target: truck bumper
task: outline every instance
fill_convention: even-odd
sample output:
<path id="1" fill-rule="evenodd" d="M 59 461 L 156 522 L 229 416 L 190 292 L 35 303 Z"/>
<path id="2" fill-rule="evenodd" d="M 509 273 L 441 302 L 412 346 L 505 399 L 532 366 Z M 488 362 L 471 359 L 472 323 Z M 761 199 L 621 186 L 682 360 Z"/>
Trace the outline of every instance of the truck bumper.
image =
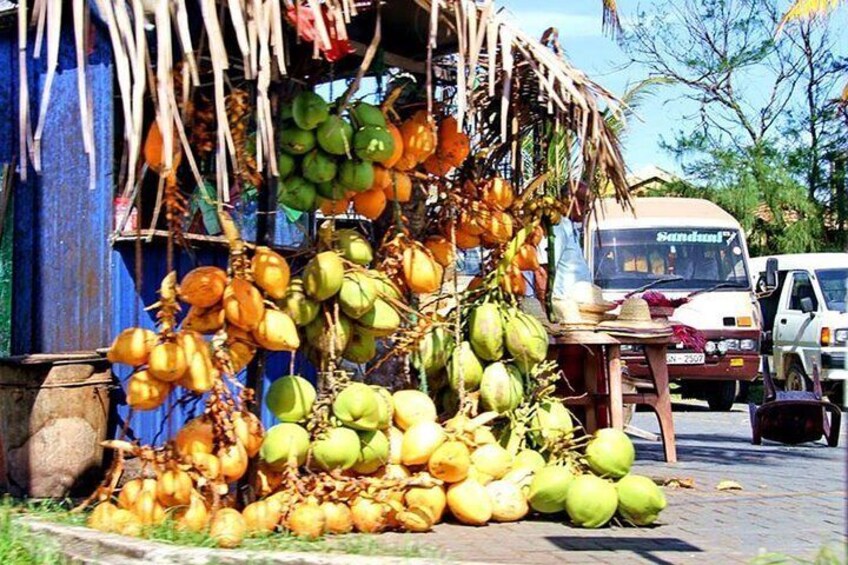
<path id="1" fill-rule="evenodd" d="M 822 380 L 848 380 L 848 367 L 846 367 L 846 357 L 847 349 L 831 349 L 822 350 L 821 361 L 822 369 L 821 376 Z"/>
<path id="2" fill-rule="evenodd" d="M 760 365 L 760 357 L 758 353 L 749 353 L 729 353 L 724 356 L 707 356 L 706 363 L 699 365 L 672 365 L 668 367 L 670 379 L 719 380 L 730 380 L 753 381 L 759 373 Z M 627 363 L 628 370 L 633 377 L 640 378 L 649 378 L 649 371 L 646 361 L 636 356 L 622 355 L 622 359 Z"/>

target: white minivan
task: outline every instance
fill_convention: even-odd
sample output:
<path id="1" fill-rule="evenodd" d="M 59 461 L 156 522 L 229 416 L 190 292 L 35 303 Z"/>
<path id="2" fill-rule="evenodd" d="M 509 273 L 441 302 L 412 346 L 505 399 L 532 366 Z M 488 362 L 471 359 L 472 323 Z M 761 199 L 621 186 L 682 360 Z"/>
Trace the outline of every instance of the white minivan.
<path id="1" fill-rule="evenodd" d="M 771 373 L 788 390 L 810 390 L 813 363 L 819 368 L 823 389 L 833 402 L 842 404 L 848 371 L 846 360 L 848 352 L 848 314 L 846 310 L 846 294 L 848 290 L 848 253 L 811 253 L 752 258 L 750 262 L 753 281 L 758 294 L 762 312 L 764 337 L 761 352 L 768 358 Z"/>

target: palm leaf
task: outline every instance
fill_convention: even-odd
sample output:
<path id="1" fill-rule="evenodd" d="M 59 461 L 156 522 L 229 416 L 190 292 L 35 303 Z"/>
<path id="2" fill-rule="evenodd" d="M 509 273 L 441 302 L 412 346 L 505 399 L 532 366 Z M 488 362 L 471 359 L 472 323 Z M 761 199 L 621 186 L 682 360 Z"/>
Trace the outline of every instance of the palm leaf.
<path id="1" fill-rule="evenodd" d="M 837 7 L 846 0 L 795 0 L 783 17 L 778 28 L 778 32 L 787 24 L 793 21 L 807 19 L 826 14 Z"/>

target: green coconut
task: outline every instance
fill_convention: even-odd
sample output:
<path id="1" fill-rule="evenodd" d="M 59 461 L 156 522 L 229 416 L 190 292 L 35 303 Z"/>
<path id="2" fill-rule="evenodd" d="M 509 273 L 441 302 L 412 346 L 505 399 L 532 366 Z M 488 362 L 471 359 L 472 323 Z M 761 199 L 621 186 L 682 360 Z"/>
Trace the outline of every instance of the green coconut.
<path id="1" fill-rule="evenodd" d="M 368 265 L 372 261 L 374 256 L 373 249 L 366 237 L 356 230 L 352 229 L 337 229 L 334 234 L 337 248 L 341 251 L 343 257 L 352 262 L 364 266 Z"/>
<path id="2" fill-rule="evenodd" d="M 270 411 L 281 421 L 294 423 L 303 421 L 310 415 L 316 396 L 316 390 L 308 380 L 296 375 L 288 375 L 274 381 L 270 386 L 265 397 L 266 404 Z"/>
<path id="3" fill-rule="evenodd" d="M 538 512 L 546 514 L 551 514 L 563 511 L 570 487 L 575 477 L 569 467 L 560 465 L 550 465 L 537 470 L 534 474 L 527 496 L 531 507 Z"/>
<path id="4" fill-rule="evenodd" d="M 359 438 L 356 431 L 345 427 L 332 428 L 321 438 L 312 443 L 312 460 L 316 462 L 318 466 L 327 471 L 338 469 L 347 470 L 355 465 L 360 455 Z"/>
<path id="5" fill-rule="evenodd" d="M 599 528 L 608 523 L 615 513 L 618 506 L 618 498 L 615 486 L 610 482 L 590 474 L 585 474 L 577 477 L 570 484 L 565 502 L 565 508 L 572 523 L 577 526 L 587 528 Z"/>
<path id="6" fill-rule="evenodd" d="M 286 152 L 283 151 L 279 152 L 277 165 L 278 171 L 278 178 L 283 179 L 287 177 L 293 173 L 297 164 L 293 156 Z"/>
<path id="7" fill-rule="evenodd" d="M 313 149 L 304 156 L 301 165 L 303 176 L 308 180 L 314 183 L 323 183 L 331 181 L 335 178 L 337 171 L 337 167 L 335 159 L 319 149 Z"/>
<path id="8" fill-rule="evenodd" d="M 546 331 L 537 319 L 516 309 L 511 309 L 506 317 L 507 321 L 504 327 L 504 338 L 506 349 L 513 358 L 513 362 L 525 375 L 537 364 L 545 360 L 547 356 L 548 346 L 548 336 Z"/>
<path id="9" fill-rule="evenodd" d="M 282 150 L 292 155 L 302 155 L 312 150 L 316 144 L 315 136 L 313 132 L 302 129 L 298 127 L 290 126 L 281 130 L 279 137 L 280 146 Z"/>
<path id="10" fill-rule="evenodd" d="M 316 188 L 317 194 L 321 197 L 329 200 L 338 201 L 344 199 L 347 191 L 335 180 L 332 180 L 316 184 Z"/>
<path id="11" fill-rule="evenodd" d="M 332 251 L 326 251 L 318 254 L 307 263 L 302 278 L 305 290 L 308 295 L 318 301 L 324 301 L 336 295 L 341 288 L 344 278 L 344 266 L 338 254 Z"/>
<path id="12" fill-rule="evenodd" d="M 484 371 L 481 362 L 475 354 L 470 343 L 466 341 L 462 341 L 459 346 L 453 350 L 447 368 L 447 373 L 450 386 L 453 390 L 458 391 L 460 386 L 459 381 L 461 372 L 466 391 L 476 391 L 480 386 Z"/>
<path id="13" fill-rule="evenodd" d="M 310 91 L 304 91 L 295 96 L 292 102 L 292 118 L 299 128 L 306 130 L 312 130 L 316 128 L 329 118 L 329 106 L 320 95 Z"/>
<path id="14" fill-rule="evenodd" d="M 544 458 L 540 452 L 530 449 L 523 449 L 514 456 L 512 469 L 528 469 L 535 473 L 536 472 L 545 467 L 546 463 Z"/>
<path id="15" fill-rule="evenodd" d="M 455 347 L 455 342 L 448 330 L 441 326 L 429 330 L 419 342 L 417 348 L 413 353 L 411 357 L 411 363 L 418 371 L 423 370 L 427 376 L 432 376 L 444 369 Z"/>
<path id="16" fill-rule="evenodd" d="M 356 430 L 372 431 L 377 430 L 380 424 L 380 400 L 374 390 L 364 383 L 352 383 L 338 394 L 332 405 L 332 410 L 335 417 L 345 425 Z"/>
<path id="17" fill-rule="evenodd" d="M 280 105 L 280 119 L 284 122 L 288 120 L 292 120 L 293 116 L 293 110 L 291 102 L 285 102 Z"/>
<path id="18" fill-rule="evenodd" d="M 291 280 L 281 303 L 282 308 L 292 319 L 297 326 L 305 326 L 315 319 L 320 310 L 320 304 L 307 296 L 304 290 L 302 279 L 298 277 Z"/>
<path id="19" fill-rule="evenodd" d="M 302 177 L 294 176 L 290 176 L 278 183 L 278 190 L 277 199 L 279 204 L 284 205 L 291 209 L 303 212 L 310 212 L 316 209 L 317 202 L 315 185 Z"/>
<path id="20" fill-rule="evenodd" d="M 365 364 L 372 360 L 376 355 L 376 339 L 372 336 L 362 332 L 355 328 L 349 341 L 342 354 L 343 358 L 351 362 L 358 364 Z"/>
<path id="21" fill-rule="evenodd" d="M 377 337 L 385 337 L 395 332 L 399 327 L 401 322 L 400 317 L 396 310 L 383 299 L 377 298 L 371 308 L 357 320 L 359 327 L 365 332 Z"/>
<path id="22" fill-rule="evenodd" d="M 401 293 L 397 286 L 394 284 L 384 272 L 372 269 L 367 271 L 368 273 L 377 285 L 378 293 L 381 297 L 387 297 L 391 299 L 398 300 L 402 299 Z"/>
<path id="23" fill-rule="evenodd" d="M 635 449 L 631 440 L 624 432 L 613 428 L 605 428 L 597 431 L 587 445 L 585 452 L 585 459 L 593 473 L 599 476 L 617 479 L 628 474 L 635 459 Z"/>
<path id="24" fill-rule="evenodd" d="M 564 439 L 571 439 L 574 434 L 574 425 L 569 411 L 562 402 L 546 400 L 538 404 L 530 424 L 531 432 L 531 437 L 536 446 L 541 448 L 546 447 L 551 443 Z"/>
<path id="25" fill-rule="evenodd" d="M 390 444 L 388 438 L 381 430 L 359 432 L 360 445 L 359 456 L 353 468 L 356 473 L 367 475 L 376 472 L 379 468 L 384 466 L 388 462 L 389 456 Z"/>
<path id="26" fill-rule="evenodd" d="M 394 403 L 392 393 L 384 387 L 377 385 L 371 385 L 371 387 L 377 394 L 380 401 L 380 422 L 377 429 L 386 429 L 391 426 L 394 412 Z"/>
<path id="27" fill-rule="evenodd" d="M 395 144 L 394 139 L 389 131 L 385 127 L 369 125 L 361 128 L 354 134 L 354 150 L 356 155 L 361 159 L 368 161 L 385 161 L 391 157 L 395 148 Z"/>
<path id="28" fill-rule="evenodd" d="M 372 163 L 368 161 L 354 160 L 347 160 L 342 163 L 338 169 L 338 182 L 347 190 L 358 192 L 362 192 L 371 188 L 374 182 L 374 172 Z"/>
<path id="29" fill-rule="evenodd" d="M 295 461 L 298 466 L 303 465 L 308 454 L 310 441 L 309 435 L 305 429 L 299 425 L 292 423 L 281 423 L 270 428 L 265 433 L 259 454 L 261 459 L 273 469 L 282 470 L 287 466 L 290 460 Z"/>
<path id="30" fill-rule="evenodd" d="M 347 347 L 353 335 L 353 326 L 347 316 L 339 316 L 338 323 L 332 328 L 327 328 L 325 319 L 322 315 L 317 317 L 305 327 L 305 331 L 307 342 L 322 353 L 328 354 L 332 351 L 340 355 Z"/>
<path id="31" fill-rule="evenodd" d="M 377 297 L 377 289 L 371 278 L 364 273 L 357 271 L 350 271 L 344 275 L 343 283 L 338 295 L 338 302 L 341 309 L 350 318 L 357 319 L 361 317 L 372 308 Z"/>
<path id="32" fill-rule="evenodd" d="M 486 303 L 475 308 L 472 312 L 469 319 L 469 340 L 477 356 L 486 361 L 498 361 L 503 357 L 504 349 L 504 330 L 502 325 L 500 308 L 494 303 Z"/>
<path id="33" fill-rule="evenodd" d="M 387 127 L 387 122 L 385 116 L 379 107 L 363 102 L 358 102 L 352 106 L 350 111 L 351 117 L 356 126 L 360 128 L 366 126 L 375 126 L 385 128 Z"/>
<path id="34" fill-rule="evenodd" d="M 316 134 L 317 142 L 323 150 L 332 155 L 340 156 L 347 155 L 352 151 L 353 133 L 353 129 L 351 125 L 340 116 L 332 115 L 318 127 Z"/>
<path id="35" fill-rule="evenodd" d="M 498 362 L 489 365 L 484 371 L 480 384 L 480 394 L 483 405 L 487 410 L 492 410 L 502 414 L 513 410 L 519 406 L 523 400 L 524 393 L 520 372 L 513 366 Z"/>
<path id="36" fill-rule="evenodd" d="M 626 520 L 636 526 L 647 526 L 653 524 L 658 518 L 659 514 L 667 505 L 663 491 L 654 481 L 647 477 L 638 475 L 629 474 L 619 480 L 616 486 L 618 497 L 618 513 Z"/>

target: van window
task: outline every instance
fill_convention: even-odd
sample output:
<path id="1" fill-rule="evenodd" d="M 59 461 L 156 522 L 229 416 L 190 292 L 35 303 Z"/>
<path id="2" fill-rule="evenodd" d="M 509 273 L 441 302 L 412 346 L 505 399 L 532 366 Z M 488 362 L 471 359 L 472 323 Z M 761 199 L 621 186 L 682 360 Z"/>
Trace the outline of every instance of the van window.
<path id="1" fill-rule="evenodd" d="M 846 312 L 846 294 L 848 294 L 848 269 L 842 268 L 837 268 L 833 269 L 822 269 L 816 270 L 816 275 L 819 283 L 819 287 L 823 295 L 828 310 L 840 312 Z"/>
<path id="2" fill-rule="evenodd" d="M 818 302 L 816 298 L 814 289 L 808 273 L 804 272 L 794 273 L 789 306 L 790 310 L 802 311 L 801 300 L 808 297 L 812 300 L 814 311 L 818 309 Z"/>

